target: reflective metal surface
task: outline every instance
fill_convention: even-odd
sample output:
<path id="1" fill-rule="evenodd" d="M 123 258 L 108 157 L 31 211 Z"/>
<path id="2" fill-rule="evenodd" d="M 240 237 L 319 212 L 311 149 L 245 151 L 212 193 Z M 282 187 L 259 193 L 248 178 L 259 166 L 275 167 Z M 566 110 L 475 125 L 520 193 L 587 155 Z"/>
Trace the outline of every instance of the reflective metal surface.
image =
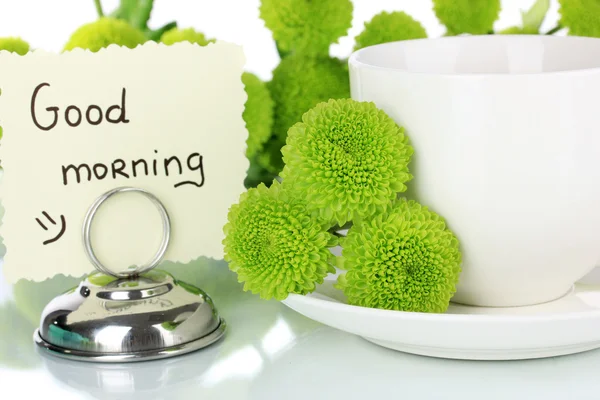
<path id="1" fill-rule="evenodd" d="M 40 328 L 34 333 L 34 340 L 44 350 L 63 357 L 96 362 L 119 362 L 148 360 L 173 356 L 193 351 L 211 344 L 220 338 L 225 330 L 225 322 L 219 317 L 210 297 L 199 288 L 177 280 L 165 271 L 153 270 L 135 278 L 121 279 L 99 273 L 92 273 L 76 287 L 50 301 L 42 313 Z"/>

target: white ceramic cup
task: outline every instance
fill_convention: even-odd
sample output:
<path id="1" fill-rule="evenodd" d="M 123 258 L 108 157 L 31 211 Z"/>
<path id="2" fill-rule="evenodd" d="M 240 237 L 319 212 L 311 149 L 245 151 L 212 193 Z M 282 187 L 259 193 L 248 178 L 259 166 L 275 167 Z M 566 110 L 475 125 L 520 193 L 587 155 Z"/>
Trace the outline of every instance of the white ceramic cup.
<path id="1" fill-rule="evenodd" d="M 460 241 L 463 254 L 463 272 L 453 301 L 477 306 L 521 306 L 551 301 L 567 293 L 576 281 L 594 268 L 600 259 L 600 39 L 572 37 L 487 35 L 404 41 L 369 47 L 354 53 L 349 60 L 352 97 L 360 101 L 372 101 L 405 128 L 415 149 L 411 170 L 415 178 L 409 185 L 408 195 L 443 216 Z"/>

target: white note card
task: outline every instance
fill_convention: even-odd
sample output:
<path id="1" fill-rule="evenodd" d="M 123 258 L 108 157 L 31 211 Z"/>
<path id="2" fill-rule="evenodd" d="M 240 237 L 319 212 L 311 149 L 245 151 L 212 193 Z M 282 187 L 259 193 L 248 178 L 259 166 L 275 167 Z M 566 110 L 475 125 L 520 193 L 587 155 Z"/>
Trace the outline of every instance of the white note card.
<path id="1" fill-rule="evenodd" d="M 223 41 L 203 47 L 186 43 L 169 46 L 150 42 L 133 50 L 113 45 L 96 53 L 80 50 L 59 54 L 35 51 L 23 57 L 0 51 L 0 124 L 4 131 L 0 144 L 0 159 L 4 172 L 0 188 L 0 198 L 5 212 L 0 232 L 7 249 L 4 261 L 4 272 L 9 283 L 25 278 L 39 281 L 60 274 L 79 276 L 94 270 L 83 249 L 81 229 L 85 213 L 97 197 L 114 188 L 128 186 L 144 189 L 155 195 L 167 209 L 172 222 L 171 241 L 165 260 L 187 262 L 202 256 L 218 259 L 223 257 L 223 229 L 230 205 L 236 202 L 243 191 L 248 162 L 245 156 L 247 132 L 242 116 L 247 97 L 241 79 L 245 60 L 241 47 Z M 92 228 L 93 246 L 101 262 L 115 271 L 145 263 L 158 249 L 162 233 L 161 218 L 153 204 L 138 193 L 115 195 L 100 208 Z"/>

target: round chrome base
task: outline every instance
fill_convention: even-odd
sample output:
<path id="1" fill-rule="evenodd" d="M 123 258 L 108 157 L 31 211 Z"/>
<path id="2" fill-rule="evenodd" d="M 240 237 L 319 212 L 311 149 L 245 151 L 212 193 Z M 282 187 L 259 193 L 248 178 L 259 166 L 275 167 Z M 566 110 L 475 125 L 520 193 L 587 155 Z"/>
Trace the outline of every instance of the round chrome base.
<path id="1" fill-rule="evenodd" d="M 226 328 L 225 320 L 221 317 L 219 326 L 212 332 L 194 341 L 186 343 L 176 346 L 162 349 L 132 353 L 94 353 L 77 350 L 73 350 L 53 345 L 44 340 L 40 335 L 38 330 L 36 330 L 33 337 L 35 342 L 44 353 L 63 358 L 77 361 L 107 363 L 118 363 L 148 361 L 153 360 L 168 358 L 192 352 L 206 347 L 216 342 L 225 334 Z"/>

